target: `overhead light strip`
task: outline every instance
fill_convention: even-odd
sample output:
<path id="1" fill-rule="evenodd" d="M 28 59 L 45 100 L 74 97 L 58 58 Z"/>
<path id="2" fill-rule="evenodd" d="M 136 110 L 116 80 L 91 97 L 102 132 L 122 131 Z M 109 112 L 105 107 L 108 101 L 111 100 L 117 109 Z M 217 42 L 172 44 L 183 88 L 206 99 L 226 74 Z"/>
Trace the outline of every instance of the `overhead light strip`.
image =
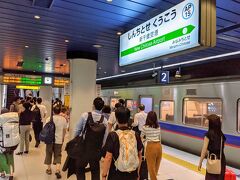
<path id="1" fill-rule="evenodd" d="M 219 55 L 213 56 L 208 57 L 204 58 L 197 59 L 184 62 L 171 64 L 168 65 L 155 67 L 154 70 L 164 68 L 169 68 L 171 67 L 183 65 L 195 63 L 209 60 L 218 58 L 222 58 L 223 57 L 236 55 L 240 54 L 240 51 L 234 51 L 236 52 L 227 53 Z M 101 78 L 96 79 L 96 81 L 106 80 L 115 78 L 127 76 L 141 73 L 151 71 L 154 69 L 152 68 L 147 68 L 149 69 L 138 70 L 140 71 L 135 71 L 127 73 L 115 75 Z"/>

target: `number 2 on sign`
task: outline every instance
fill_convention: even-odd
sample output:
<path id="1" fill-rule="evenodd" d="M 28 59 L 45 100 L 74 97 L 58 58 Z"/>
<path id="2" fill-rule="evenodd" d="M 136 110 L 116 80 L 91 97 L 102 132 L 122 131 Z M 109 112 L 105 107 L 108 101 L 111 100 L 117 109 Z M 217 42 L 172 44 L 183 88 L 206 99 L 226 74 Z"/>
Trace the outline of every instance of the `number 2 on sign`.
<path id="1" fill-rule="evenodd" d="M 162 80 L 160 81 L 164 82 L 167 82 L 167 75 L 164 71 L 164 73 L 162 73 Z"/>

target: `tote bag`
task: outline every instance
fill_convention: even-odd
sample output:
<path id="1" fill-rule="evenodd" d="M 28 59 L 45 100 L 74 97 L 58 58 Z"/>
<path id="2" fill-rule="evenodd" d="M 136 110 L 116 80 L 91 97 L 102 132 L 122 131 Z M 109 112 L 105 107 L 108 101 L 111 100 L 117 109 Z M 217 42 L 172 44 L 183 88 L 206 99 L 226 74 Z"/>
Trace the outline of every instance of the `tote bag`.
<path id="1" fill-rule="evenodd" d="M 217 158 L 216 154 L 212 153 L 210 154 L 209 152 L 208 154 L 206 168 L 208 173 L 213 174 L 221 174 L 221 167 L 222 151 L 222 136 L 221 138 L 220 153 L 220 159 L 217 159 Z"/>

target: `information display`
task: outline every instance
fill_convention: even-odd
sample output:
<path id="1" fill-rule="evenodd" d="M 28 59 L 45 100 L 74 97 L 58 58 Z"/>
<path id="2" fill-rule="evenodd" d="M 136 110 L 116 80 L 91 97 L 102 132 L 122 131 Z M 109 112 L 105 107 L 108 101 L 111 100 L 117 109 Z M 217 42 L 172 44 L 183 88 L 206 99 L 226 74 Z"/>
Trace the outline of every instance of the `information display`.
<path id="1" fill-rule="evenodd" d="M 200 46 L 199 39 L 199 35 L 200 9 L 199 0 L 186 0 L 181 3 L 154 17 L 131 30 L 120 36 L 120 44 L 119 65 L 122 66 L 131 64 L 170 54 L 182 51 L 199 46 Z"/>
<path id="2" fill-rule="evenodd" d="M 153 107 L 153 98 L 149 96 L 150 97 L 146 96 L 140 96 L 140 104 L 143 104 L 145 106 L 145 110 L 143 110 L 147 113 L 151 111 L 152 111 Z"/>
<path id="3" fill-rule="evenodd" d="M 41 85 L 42 83 L 42 77 L 40 76 L 34 76 L 26 75 L 10 74 L 4 74 L 3 79 L 3 83 L 6 84 L 16 84 L 33 85 Z"/>

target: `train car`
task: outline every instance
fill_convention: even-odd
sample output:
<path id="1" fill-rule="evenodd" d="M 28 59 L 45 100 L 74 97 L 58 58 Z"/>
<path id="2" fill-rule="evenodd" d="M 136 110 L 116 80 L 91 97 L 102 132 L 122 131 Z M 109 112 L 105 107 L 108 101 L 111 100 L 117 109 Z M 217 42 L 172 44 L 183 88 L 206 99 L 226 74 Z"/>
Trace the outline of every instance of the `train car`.
<path id="1" fill-rule="evenodd" d="M 227 139 L 225 149 L 225 153 L 228 165 L 240 168 L 240 99 L 240 81 L 235 81 L 233 82 L 198 83 L 189 84 L 143 87 L 108 89 L 103 89 L 101 94 L 105 97 L 109 97 L 113 96 L 113 93 L 118 93 L 119 98 L 130 99 L 139 103 L 147 103 L 144 105 L 148 106 L 148 111 L 153 110 L 157 112 L 162 132 L 162 143 L 188 152 L 199 155 L 203 144 L 203 138 L 208 126 L 208 122 L 205 117 L 210 114 L 216 114 L 220 116 L 222 120 L 222 125 L 223 131 Z M 132 110 L 135 114 L 137 105 Z M 143 101 L 142 98 L 146 98 Z"/>

